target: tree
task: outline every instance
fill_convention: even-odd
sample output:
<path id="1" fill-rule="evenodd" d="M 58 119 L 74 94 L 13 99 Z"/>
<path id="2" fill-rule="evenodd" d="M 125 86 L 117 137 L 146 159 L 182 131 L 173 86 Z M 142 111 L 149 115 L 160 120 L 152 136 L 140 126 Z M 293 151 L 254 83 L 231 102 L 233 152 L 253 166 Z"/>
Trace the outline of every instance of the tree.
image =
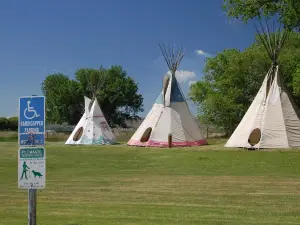
<path id="1" fill-rule="evenodd" d="M 297 69 L 294 75 L 293 80 L 293 94 L 297 96 L 300 96 L 300 68 L 298 69 Z"/>
<path id="2" fill-rule="evenodd" d="M 268 17 L 276 15 L 280 16 L 279 17 L 279 21 L 284 24 L 286 28 L 292 29 L 296 29 L 300 30 L 300 0 L 224 0 L 223 9 L 226 11 L 229 18 L 233 18 L 240 19 L 245 22 L 256 17 L 264 16 Z"/>
<path id="3" fill-rule="evenodd" d="M 98 69 L 82 68 L 77 70 L 75 74 L 75 80 L 71 80 L 66 76 L 62 74 L 57 74 L 49 75 L 42 84 L 42 89 L 46 98 L 47 120 L 52 123 L 60 123 L 67 122 L 72 125 L 77 124 L 84 111 L 84 96 L 91 98 L 97 98 L 104 114 L 108 122 L 112 127 L 116 125 L 126 127 L 126 120 L 137 118 L 137 113 L 143 110 L 143 100 L 142 95 L 138 94 L 138 87 L 134 80 L 123 70 L 121 66 L 113 66 L 105 70 L 102 66 Z"/>
<path id="4" fill-rule="evenodd" d="M 8 117 L 7 124 L 7 128 L 8 130 L 12 130 L 14 131 L 18 130 L 18 117 L 10 117 L 9 119 Z"/>
<path id="5" fill-rule="evenodd" d="M 56 124 L 60 124 L 64 122 L 68 122 L 70 124 L 76 124 L 80 118 L 84 108 L 83 103 L 83 93 L 77 81 L 71 80 L 66 76 L 60 73 L 56 74 L 53 74 L 46 77 L 42 84 L 42 89 L 43 93 L 46 98 L 46 121 L 52 123 Z"/>
<path id="6" fill-rule="evenodd" d="M 0 117 L 0 130 L 4 130 L 7 129 L 8 121 L 8 119 L 4 117 Z"/>
<path id="7" fill-rule="evenodd" d="M 263 47 L 261 42 L 257 39 L 255 43 L 242 52 L 235 49 L 227 49 L 220 53 L 215 57 L 207 59 L 204 71 L 205 76 L 202 80 L 197 82 L 191 86 L 189 95 L 192 101 L 199 104 L 199 116 L 202 121 L 211 124 L 224 128 L 229 136 L 233 132 L 247 110 L 260 87 L 265 76 L 272 63 Z M 294 99 L 299 106 L 300 104 L 300 91 L 298 87 L 300 84 L 300 35 L 297 33 L 291 33 L 290 37 L 283 49 L 279 58 L 280 67 L 280 71 L 289 90 L 293 95 Z"/>
<path id="8" fill-rule="evenodd" d="M 133 79 L 127 75 L 126 71 L 123 70 L 121 66 L 113 66 L 105 70 L 101 66 L 99 70 L 91 69 L 80 69 L 76 71 L 75 75 L 76 79 L 80 84 L 84 94 L 92 97 L 93 94 L 92 90 L 94 86 L 98 87 L 96 91 L 96 97 L 107 120 L 111 127 L 112 126 L 118 125 L 126 128 L 126 120 L 130 119 L 134 119 L 138 118 L 137 115 L 138 112 L 143 111 L 143 96 L 137 93 L 138 89 L 137 85 Z"/>
<path id="9" fill-rule="evenodd" d="M 11 118 L 0 117 L 0 130 L 11 130 L 15 131 L 18 130 L 18 117 L 9 117 Z"/>

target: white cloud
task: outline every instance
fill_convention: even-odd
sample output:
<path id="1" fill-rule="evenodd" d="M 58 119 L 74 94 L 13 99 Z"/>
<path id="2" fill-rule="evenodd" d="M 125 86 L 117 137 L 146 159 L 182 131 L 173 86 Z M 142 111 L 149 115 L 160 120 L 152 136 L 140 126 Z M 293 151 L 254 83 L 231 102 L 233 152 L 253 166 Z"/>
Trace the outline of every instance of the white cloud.
<path id="1" fill-rule="evenodd" d="M 178 70 L 180 71 L 176 71 L 175 75 L 177 79 L 177 80 L 179 83 L 183 83 L 188 81 L 196 77 L 196 74 L 194 72 L 185 70 Z M 168 70 L 168 74 L 171 74 L 170 70 L 169 72 Z"/>
<path id="2" fill-rule="evenodd" d="M 54 72 L 59 73 L 62 72 L 56 69 L 53 69 L 50 71 Z"/>
<path id="3" fill-rule="evenodd" d="M 208 53 L 207 53 L 200 49 L 199 50 L 195 50 L 195 51 L 198 55 L 207 56 L 205 57 L 209 57 L 212 55 Z"/>
<path id="4" fill-rule="evenodd" d="M 192 80 L 191 80 L 188 82 L 189 86 L 190 86 L 198 81 Z"/>

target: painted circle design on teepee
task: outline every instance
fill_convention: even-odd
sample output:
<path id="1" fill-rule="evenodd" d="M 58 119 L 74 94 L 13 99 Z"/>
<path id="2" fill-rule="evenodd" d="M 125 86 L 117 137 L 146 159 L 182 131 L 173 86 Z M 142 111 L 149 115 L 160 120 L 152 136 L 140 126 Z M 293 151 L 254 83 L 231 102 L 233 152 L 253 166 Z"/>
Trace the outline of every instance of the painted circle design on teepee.
<path id="1" fill-rule="evenodd" d="M 261 136 L 261 130 L 258 128 L 254 128 L 256 129 L 252 130 L 251 134 L 249 135 L 248 142 L 251 146 L 253 146 L 260 142 Z"/>
<path id="2" fill-rule="evenodd" d="M 83 133 L 83 127 L 80 127 L 80 129 L 79 127 L 73 137 L 73 141 L 78 141 L 81 137 Z"/>

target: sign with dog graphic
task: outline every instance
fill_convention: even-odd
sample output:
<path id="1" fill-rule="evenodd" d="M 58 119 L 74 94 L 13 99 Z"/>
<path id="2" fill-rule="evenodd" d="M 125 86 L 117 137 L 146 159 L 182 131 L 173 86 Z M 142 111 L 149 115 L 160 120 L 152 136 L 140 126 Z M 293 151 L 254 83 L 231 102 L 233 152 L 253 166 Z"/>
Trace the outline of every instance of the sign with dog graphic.
<path id="1" fill-rule="evenodd" d="M 21 189 L 41 189 L 45 188 L 46 165 L 45 161 L 46 155 L 45 148 L 41 147 L 23 147 L 25 148 L 20 148 L 18 152 L 18 187 Z"/>

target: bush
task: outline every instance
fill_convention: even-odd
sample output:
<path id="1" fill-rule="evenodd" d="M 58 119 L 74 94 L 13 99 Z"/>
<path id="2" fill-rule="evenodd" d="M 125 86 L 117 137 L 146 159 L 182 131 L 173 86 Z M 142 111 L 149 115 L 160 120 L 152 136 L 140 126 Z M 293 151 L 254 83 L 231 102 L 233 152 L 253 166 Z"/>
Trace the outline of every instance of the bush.
<path id="1" fill-rule="evenodd" d="M 4 118 L 6 117 L 0 117 L 0 130 L 8 130 L 17 131 L 18 129 L 18 117 Z"/>
<path id="2" fill-rule="evenodd" d="M 53 130 L 58 133 L 68 133 L 72 132 L 75 127 L 76 126 L 66 124 L 66 123 L 62 124 L 47 124 L 46 126 L 46 130 Z"/>
<path id="3" fill-rule="evenodd" d="M 8 130 L 10 130 L 17 131 L 18 129 L 18 117 L 12 117 L 8 119 Z"/>
<path id="4" fill-rule="evenodd" d="M 4 130 L 7 129 L 8 121 L 8 119 L 4 117 L 0 117 L 0 130 Z"/>

